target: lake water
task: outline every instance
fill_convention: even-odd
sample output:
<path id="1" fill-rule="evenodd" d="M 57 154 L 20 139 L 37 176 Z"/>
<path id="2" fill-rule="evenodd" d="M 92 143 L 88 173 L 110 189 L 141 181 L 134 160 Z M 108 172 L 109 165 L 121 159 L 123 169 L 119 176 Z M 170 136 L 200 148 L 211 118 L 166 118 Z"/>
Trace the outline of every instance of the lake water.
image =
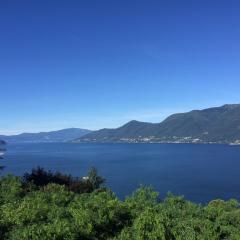
<path id="1" fill-rule="evenodd" d="M 12 173 L 20 175 L 36 166 L 41 166 L 45 168 L 70 174 L 77 176 L 85 176 L 88 170 L 91 166 L 95 166 L 99 171 L 100 175 L 104 176 L 107 180 L 107 184 L 119 197 L 123 198 L 128 195 L 141 184 L 146 185 L 151 185 L 160 193 L 160 197 L 164 197 L 168 190 L 179 195 L 184 195 L 187 199 L 199 202 L 204 203 L 212 199 L 220 198 L 224 199 L 235 198 L 240 199 L 240 146 L 216 145 L 173 144 L 82 144 L 60 143 L 35 143 L 33 144 L 11 144 L 7 145 L 7 151 L 4 160 L 1 160 L 2 164 L 6 166 L 4 173 Z"/>

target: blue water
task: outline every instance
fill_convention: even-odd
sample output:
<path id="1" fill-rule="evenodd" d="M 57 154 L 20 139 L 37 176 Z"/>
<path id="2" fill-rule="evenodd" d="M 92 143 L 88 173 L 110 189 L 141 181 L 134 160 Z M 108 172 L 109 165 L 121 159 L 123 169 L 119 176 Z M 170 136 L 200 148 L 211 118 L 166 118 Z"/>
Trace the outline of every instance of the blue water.
<path id="1" fill-rule="evenodd" d="M 183 195 L 188 199 L 197 202 L 205 203 L 212 199 L 220 198 L 224 199 L 235 198 L 240 199 L 240 146 L 216 145 L 173 144 L 82 144 L 60 143 L 37 143 L 33 144 L 11 144 L 7 145 L 7 152 L 4 160 L 1 160 L 6 167 L 4 172 L 20 175 L 36 166 L 43 166 L 44 168 L 71 174 L 75 176 L 85 176 L 90 166 L 98 167 L 99 173 L 107 179 L 107 185 L 115 191 L 119 197 L 123 198 L 128 195 L 141 184 L 147 185 L 151 185 L 160 193 L 160 197 L 164 197 L 168 190 L 179 195 Z"/>

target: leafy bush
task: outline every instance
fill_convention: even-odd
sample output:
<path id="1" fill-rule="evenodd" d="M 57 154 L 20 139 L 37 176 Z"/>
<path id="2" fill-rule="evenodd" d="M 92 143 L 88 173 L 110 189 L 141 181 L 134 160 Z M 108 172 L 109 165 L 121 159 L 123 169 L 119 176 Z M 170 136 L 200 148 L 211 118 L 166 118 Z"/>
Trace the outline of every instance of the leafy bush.
<path id="1" fill-rule="evenodd" d="M 31 169 L 33 170 L 29 173 L 25 173 L 23 176 L 23 183 L 26 185 L 33 184 L 38 187 L 42 187 L 47 185 L 51 183 L 59 184 L 60 185 L 64 185 L 70 190 L 76 193 L 88 193 L 100 188 L 102 184 L 103 184 L 105 180 L 102 177 L 98 176 L 97 170 L 95 168 L 91 168 L 86 179 L 85 180 L 81 178 L 73 177 L 70 175 L 63 174 L 59 172 L 55 172 L 47 171 L 40 167 L 35 168 L 37 169 Z"/>
<path id="2" fill-rule="evenodd" d="M 158 193 L 148 187 L 142 187 L 138 189 L 124 201 L 119 200 L 113 192 L 94 183 L 95 180 L 101 182 L 96 171 L 92 171 L 94 178 L 85 180 L 58 173 L 47 172 L 40 168 L 21 178 L 10 175 L 0 178 L 0 239 L 20 240 L 60 240 L 64 239 L 69 240 L 114 240 L 211 240 L 240 240 L 240 213 L 239 202 L 235 200 L 224 201 L 220 200 L 214 200 L 203 206 L 194 203 L 186 200 L 182 197 L 169 194 L 162 201 L 158 197 Z M 78 186 L 73 188 L 73 183 Z M 84 189 L 84 184 L 89 187 Z"/>

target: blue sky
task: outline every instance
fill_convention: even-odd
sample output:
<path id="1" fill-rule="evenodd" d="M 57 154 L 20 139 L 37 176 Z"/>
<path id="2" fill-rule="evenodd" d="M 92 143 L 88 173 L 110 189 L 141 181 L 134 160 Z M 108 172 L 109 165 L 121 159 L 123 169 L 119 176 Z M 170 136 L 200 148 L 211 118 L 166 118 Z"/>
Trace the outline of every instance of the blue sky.
<path id="1" fill-rule="evenodd" d="M 0 134 L 44 131 L 72 127 L 95 129 L 106 127 L 116 127 L 132 119 L 154 122 L 159 122 L 171 113 L 240 102 L 240 26 L 240 1 L 214 0 L 205 0 L 135 1 L 90 0 L 86 1 L 45 1 L 0 1 L 0 83 L 1 88 L 0 99 L 1 105 Z"/>

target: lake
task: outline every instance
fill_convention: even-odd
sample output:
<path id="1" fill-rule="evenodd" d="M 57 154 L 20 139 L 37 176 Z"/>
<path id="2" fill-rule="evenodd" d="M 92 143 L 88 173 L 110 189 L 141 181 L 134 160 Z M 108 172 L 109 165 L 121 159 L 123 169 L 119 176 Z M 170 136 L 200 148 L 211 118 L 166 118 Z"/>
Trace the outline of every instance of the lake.
<path id="1" fill-rule="evenodd" d="M 12 173 L 20 175 L 34 167 L 39 166 L 56 171 L 60 171 L 75 176 L 85 176 L 89 167 L 94 166 L 99 170 L 99 174 L 103 176 L 107 179 L 107 184 L 121 199 L 132 193 L 132 191 L 141 185 L 151 185 L 160 193 L 160 197 L 164 197 L 168 191 L 178 195 L 183 195 L 190 200 L 201 203 L 205 203 L 213 199 L 220 198 L 224 199 L 235 198 L 240 199 L 240 146 L 192 144 L 103 144 L 88 143 L 84 144 L 61 143 L 26 143 L 22 144 L 7 144 L 7 151 L 2 164 L 6 166 L 4 173 Z"/>

